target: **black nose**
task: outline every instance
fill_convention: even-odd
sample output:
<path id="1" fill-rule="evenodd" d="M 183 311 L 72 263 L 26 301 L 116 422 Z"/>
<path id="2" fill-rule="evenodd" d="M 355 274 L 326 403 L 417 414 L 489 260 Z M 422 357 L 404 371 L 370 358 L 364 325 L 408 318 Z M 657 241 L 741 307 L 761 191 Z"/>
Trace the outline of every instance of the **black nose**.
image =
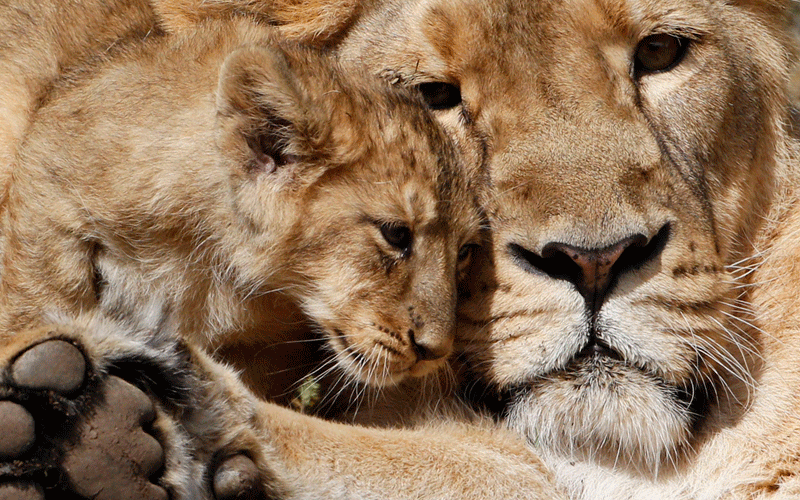
<path id="1" fill-rule="evenodd" d="M 525 269 L 533 268 L 554 278 L 568 281 L 574 284 L 583 297 L 592 312 L 598 311 L 617 278 L 626 272 L 640 267 L 657 256 L 663 249 L 669 236 L 669 228 L 666 224 L 652 239 L 637 233 L 608 246 L 600 248 L 583 248 L 560 242 L 551 242 L 544 245 L 540 255 L 513 244 L 509 248 L 515 261 Z"/>

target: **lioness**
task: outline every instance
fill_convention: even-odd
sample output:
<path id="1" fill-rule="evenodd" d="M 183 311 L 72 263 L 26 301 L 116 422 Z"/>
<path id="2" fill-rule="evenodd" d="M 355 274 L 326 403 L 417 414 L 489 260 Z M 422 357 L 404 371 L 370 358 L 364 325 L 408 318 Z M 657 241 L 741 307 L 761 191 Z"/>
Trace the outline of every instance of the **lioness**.
<path id="1" fill-rule="evenodd" d="M 790 1 L 747 1 L 544 0 L 536 2 L 427 0 L 383 3 L 361 16 L 337 47 L 340 57 L 423 90 L 441 122 L 464 149 L 482 154 L 491 179 L 483 202 L 491 225 L 491 247 L 474 271 L 472 285 L 461 301 L 459 329 L 464 341 L 462 357 L 481 389 L 472 393 L 507 426 L 519 432 L 553 469 L 560 487 L 571 498 L 704 498 L 800 495 L 800 446 L 800 384 L 797 300 L 798 164 L 796 140 L 791 137 L 787 88 L 788 54 L 784 31 Z"/>
<path id="2" fill-rule="evenodd" d="M 517 2 L 501 0 L 370 2 L 347 20 L 330 21 L 345 28 L 330 44 L 344 62 L 361 65 L 399 84 L 418 87 L 467 158 L 479 158 L 490 172 L 484 203 L 490 220 L 490 246 L 474 265 L 472 286 L 463 293 L 460 320 L 466 395 L 528 441 L 532 452 L 545 458 L 563 495 L 575 498 L 792 498 L 800 494 L 798 443 L 800 404 L 795 388 L 800 384 L 797 302 L 798 149 L 790 133 L 786 83 L 789 64 L 783 30 L 790 2 L 778 0 L 693 1 L 587 0 Z M 399 484 L 413 469 L 400 466 L 393 474 Z M 409 464 L 419 463 L 418 449 L 408 448 Z M 428 489 L 427 497 L 443 497 L 436 483 Z M 481 477 L 479 452 L 471 472 Z M 535 498 L 539 491 L 521 488 L 520 493 Z M 483 477 L 488 489 L 495 483 L 489 473 Z M 303 19 L 293 29 L 303 32 Z"/>
<path id="3" fill-rule="evenodd" d="M 623 1 L 591 0 L 530 2 L 421 0 L 413 2 L 378 2 L 365 8 L 334 45 L 339 57 L 398 83 L 418 87 L 467 158 L 481 158 L 489 173 L 489 187 L 483 200 L 491 224 L 491 248 L 473 270 L 473 282 L 461 300 L 459 325 L 468 384 L 482 387 L 470 393 L 528 441 L 549 464 L 566 494 L 578 498 L 682 498 L 798 494 L 800 404 L 795 390 L 800 374 L 793 364 L 800 348 L 795 309 L 797 142 L 791 137 L 787 87 L 789 55 L 785 30 L 790 1 Z"/>

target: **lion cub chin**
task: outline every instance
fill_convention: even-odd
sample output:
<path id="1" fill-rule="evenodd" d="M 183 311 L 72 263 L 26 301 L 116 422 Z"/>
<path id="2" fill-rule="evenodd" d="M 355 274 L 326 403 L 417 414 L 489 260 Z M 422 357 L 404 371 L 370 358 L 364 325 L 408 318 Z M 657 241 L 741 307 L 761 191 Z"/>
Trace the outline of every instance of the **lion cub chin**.
<path id="1" fill-rule="evenodd" d="M 22 147 L 8 206 L 8 239 L 2 287 L 1 332 L 12 332 L 36 326 L 49 311 L 73 313 L 97 310 L 135 325 L 169 325 L 197 345 L 218 349 L 234 344 L 256 352 L 271 344 L 286 343 L 298 326 L 290 311 L 296 306 L 325 341 L 336 363 L 349 379 L 382 387 L 441 368 L 452 347 L 457 274 L 468 262 L 477 237 L 479 214 L 470 185 L 449 142 L 415 95 L 394 89 L 367 75 L 344 74 L 331 57 L 317 51 L 277 42 L 270 29 L 243 20 L 221 24 L 210 22 L 186 37 L 154 39 L 133 47 L 121 56 L 67 79 L 41 109 Z"/>

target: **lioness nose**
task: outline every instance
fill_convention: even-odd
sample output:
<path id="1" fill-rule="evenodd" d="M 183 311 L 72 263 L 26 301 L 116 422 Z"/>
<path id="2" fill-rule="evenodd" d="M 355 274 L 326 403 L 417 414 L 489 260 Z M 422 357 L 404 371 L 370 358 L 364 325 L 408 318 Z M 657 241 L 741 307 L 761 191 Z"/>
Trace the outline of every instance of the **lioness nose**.
<path id="1" fill-rule="evenodd" d="M 562 243 L 547 243 L 542 250 L 542 257 L 547 265 L 544 270 L 552 275 L 558 274 L 573 282 L 583 296 L 592 311 L 596 311 L 602 303 L 604 297 L 614 277 L 614 267 L 626 249 L 634 247 L 644 247 L 648 241 L 644 235 L 636 234 L 604 248 L 596 249 L 586 249 Z"/>
<path id="2" fill-rule="evenodd" d="M 616 278 L 628 271 L 639 267 L 657 256 L 664 247 L 669 231 L 668 226 L 664 226 L 655 237 L 650 240 L 642 234 L 634 234 L 604 248 L 583 248 L 560 242 L 551 242 L 544 245 L 540 256 L 511 244 L 511 252 L 517 262 L 524 260 L 524 266 L 532 266 L 554 278 L 566 280 L 574 284 L 583 297 L 591 311 L 595 312 L 599 309 Z"/>

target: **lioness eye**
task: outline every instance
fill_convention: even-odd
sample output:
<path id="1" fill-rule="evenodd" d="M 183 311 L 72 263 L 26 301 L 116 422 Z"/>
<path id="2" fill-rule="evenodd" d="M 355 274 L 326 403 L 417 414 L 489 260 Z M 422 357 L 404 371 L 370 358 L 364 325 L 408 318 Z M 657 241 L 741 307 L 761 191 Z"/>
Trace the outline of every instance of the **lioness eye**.
<path id="1" fill-rule="evenodd" d="M 380 225 L 381 233 L 385 240 L 392 246 L 406 253 L 409 251 L 412 241 L 412 233 L 409 227 L 401 224 L 393 223 L 384 223 Z"/>
<path id="2" fill-rule="evenodd" d="M 656 34 L 644 38 L 638 45 L 635 56 L 635 68 L 640 71 L 649 72 L 655 72 L 664 71 L 670 69 L 680 61 L 683 56 L 688 45 L 688 40 L 666 34 Z"/>
<path id="3" fill-rule="evenodd" d="M 417 88 L 421 93 L 427 105 L 434 110 L 441 110 L 450 109 L 457 106 L 461 103 L 460 87 L 449 83 L 441 82 L 426 82 L 418 85 Z"/>

